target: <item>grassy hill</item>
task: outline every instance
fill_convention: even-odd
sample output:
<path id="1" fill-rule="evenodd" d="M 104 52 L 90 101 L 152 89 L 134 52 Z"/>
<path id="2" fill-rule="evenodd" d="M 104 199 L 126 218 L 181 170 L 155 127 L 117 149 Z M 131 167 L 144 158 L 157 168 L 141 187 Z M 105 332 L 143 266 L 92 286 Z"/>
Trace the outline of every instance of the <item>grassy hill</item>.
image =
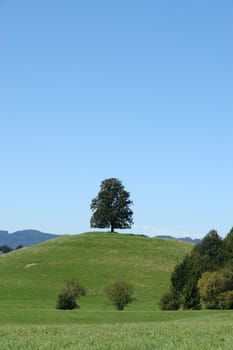
<path id="1" fill-rule="evenodd" d="M 192 244 L 174 240 L 156 239 L 136 236 L 104 233 L 86 233 L 81 235 L 67 236 L 46 242 L 36 246 L 15 251 L 0 257 L 0 322 L 1 350 L 30 349 L 53 350 L 63 349 L 72 350 L 124 350 L 181 349 L 186 350 L 203 349 L 207 350 L 220 349 L 228 350 L 232 349 L 232 324 L 233 318 L 232 311 L 227 310 L 175 311 L 157 311 L 157 301 L 160 296 L 168 287 L 170 273 L 175 263 L 181 260 L 192 248 Z M 118 311 L 106 304 L 102 291 L 106 284 L 117 279 L 125 279 L 135 284 L 135 295 L 137 300 L 122 311 Z M 58 291 L 64 285 L 63 281 L 76 276 L 86 286 L 88 295 L 82 298 L 79 303 L 81 307 L 79 310 L 66 311 L 56 310 L 55 305 Z"/>
<path id="2" fill-rule="evenodd" d="M 7 307 L 17 309 L 25 308 L 25 304 L 29 308 L 54 308 L 58 292 L 64 284 L 65 279 L 76 278 L 87 288 L 87 296 L 80 300 L 81 308 L 101 310 L 106 307 L 105 300 L 102 294 L 103 288 L 110 282 L 116 280 L 126 280 L 134 284 L 136 301 L 130 308 L 145 309 L 157 309 L 157 301 L 160 296 L 168 287 L 170 273 L 175 263 L 181 260 L 187 252 L 191 251 L 192 245 L 188 243 L 173 240 L 157 239 L 125 234 L 95 233 L 67 236 L 49 241 L 29 248 L 24 248 L 0 257 L 0 269 L 1 283 L 0 292 L 1 308 Z"/>

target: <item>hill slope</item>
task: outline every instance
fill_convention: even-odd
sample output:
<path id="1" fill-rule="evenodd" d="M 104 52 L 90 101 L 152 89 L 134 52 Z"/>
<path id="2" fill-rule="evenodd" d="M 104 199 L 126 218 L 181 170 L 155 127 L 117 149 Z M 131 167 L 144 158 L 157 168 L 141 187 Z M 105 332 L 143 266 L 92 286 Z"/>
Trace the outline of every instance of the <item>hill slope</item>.
<path id="1" fill-rule="evenodd" d="M 0 257 L 0 270 L 1 282 L 0 295 L 1 305 L 7 305 L 7 307 L 22 308 L 26 306 L 34 308 L 54 308 L 58 291 L 64 286 L 64 281 L 70 278 L 78 278 L 87 289 L 87 296 L 81 299 L 82 307 L 100 309 L 105 307 L 102 290 L 109 282 L 121 279 L 129 281 L 135 285 L 135 296 L 138 300 L 129 307 L 146 308 L 156 307 L 156 300 L 168 287 L 170 273 L 175 263 L 181 260 L 192 248 L 192 244 L 174 240 L 156 239 L 123 234 L 95 233 L 67 236 L 53 240 L 31 247 L 19 250 Z"/>

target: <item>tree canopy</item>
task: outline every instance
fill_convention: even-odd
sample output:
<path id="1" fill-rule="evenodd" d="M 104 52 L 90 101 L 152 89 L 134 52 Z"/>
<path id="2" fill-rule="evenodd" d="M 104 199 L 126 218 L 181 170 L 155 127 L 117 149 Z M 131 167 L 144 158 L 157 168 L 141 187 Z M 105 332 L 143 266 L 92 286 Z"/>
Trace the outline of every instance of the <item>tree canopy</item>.
<path id="1" fill-rule="evenodd" d="M 130 193 L 126 191 L 120 180 L 116 178 L 110 178 L 102 181 L 98 195 L 92 200 L 90 208 L 93 212 L 90 222 L 91 227 L 96 228 L 111 228 L 111 232 L 114 232 L 114 229 L 118 228 L 121 229 L 129 229 L 133 223 L 133 211 L 129 208 L 133 203 L 130 199 Z"/>
<path id="2" fill-rule="evenodd" d="M 113 282 L 105 288 L 105 294 L 112 304 L 119 310 L 123 310 L 127 304 L 131 303 L 133 299 L 132 297 L 133 291 L 133 285 L 125 281 L 117 281 Z"/>
<path id="3" fill-rule="evenodd" d="M 160 305 L 162 309 L 177 309 L 182 306 L 185 309 L 198 309 L 202 307 L 211 308 L 233 308 L 233 250 L 232 246 L 233 238 L 233 228 L 223 240 L 215 230 L 211 230 L 198 245 L 194 246 L 191 252 L 180 263 L 176 265 L 171 275 L 171 282 L 170 291 L 163 295 L 160 301 Z"/>

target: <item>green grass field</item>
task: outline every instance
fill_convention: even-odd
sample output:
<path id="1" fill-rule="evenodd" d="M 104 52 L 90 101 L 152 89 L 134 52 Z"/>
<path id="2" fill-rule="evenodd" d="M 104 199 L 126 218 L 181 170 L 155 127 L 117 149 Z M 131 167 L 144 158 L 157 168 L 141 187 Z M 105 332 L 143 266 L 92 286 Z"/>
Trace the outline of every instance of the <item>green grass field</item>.
<path id="1" fill-rule="evenodd" d="M 200 312 L 192 312 L 193 316 L 189 314 L 185 315 L 184 312 L 173 312 L 172 316 L 168 313 L 168 319 L 163 321 L 131 323 L 97 324 L 78 324 L 73 321 L 73 324 L 53 325 L 12 325 L 0 326 L 1 350 L 14 350 L 18 349 L 27 350 L 35 349 L 48 350 L 62 349 L 77 350 L 152 350 L 156 349 L 161 350 L 183 349 L 188 350 L 218 350 L 222 349 L 227 350 L 231 350 L 233 341 L 233 317 L 231 312 Z M 179 319 L 174 320 L 175 316 Z"/>
<path id="2" fill-rule="evenodd" d="M 116 349 L 204 349 L 232 349 L 233 319 L 231 311 L 160 311 L 157 304 L 159 297 L 168 289 L 170 273 L 174 265 L 182 259 L 192 248 L 191 244 L 178 241 L 147 238 L 138 236 L 104 233 L 87 233 L 82 235 L 68 236 L 43 243 L 39 245 L 22 249 L 0 257 L 0 274 L 1 278 L 0 295 L 0 323 L 1 349 L 23 349 L 71 349 L 93 350 Z M 135 285 L 135 301 L 123 311 L 117 311 L 107 303 L 103 295 L 103 289 L 109 282 L 120 279 L 127 280 Z M 77 278 L 83 283 L 87 290 L 87 295 L 79 300 L 80 309 L 71 311 L 56 310 L 55 305 L 58 292 L 64 286 L 64 281 L 72 278 Z"/>

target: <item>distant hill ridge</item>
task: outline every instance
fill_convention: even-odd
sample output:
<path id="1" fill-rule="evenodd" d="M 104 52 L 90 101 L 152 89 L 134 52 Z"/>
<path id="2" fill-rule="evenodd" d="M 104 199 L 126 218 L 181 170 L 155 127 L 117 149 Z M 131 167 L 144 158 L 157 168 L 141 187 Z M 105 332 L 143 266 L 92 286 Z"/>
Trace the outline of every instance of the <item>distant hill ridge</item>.
<path id="1" fill-rule="evenodd" d="M 23 230 L 17 231 L 13 233 L 9 233 L 8 231 L 0 230 L 0 246 L 2 245 L 6 245 L 13 249 L 14 249 L 20 245 L 25 246 L 23 247 L 30 246 L 52 239 L 60 237 L 64 236 L 63 235 L 47 233 L 32 229 L 25 229 L 27 230 Z M 168 235 L 156 235 L 154 238 L 170 239 L 182 241 L 197 244 L 201 242 L 201 239 L 193 239 L 189 237 L 176 238 L 176 237 Z M 148 237 L 145 235 L 141 235 L 146 237 Z"/>
<path id="2" fill-rule="evenodd" d="M 195 239 L 195 238 L 193 239 L 189 237 L 184 237 L 178 238 L 168 235 L 158 235 L 153 238 L 172 239 L 173 239 L 182 241 L 192 243 L 197 244 L 201 242 L 201 239 Z"/>
<path id="3" fill-rule="evenodd" d="M 0 229 L 0 245 L 6 245 L 13 249 L 14 249 L 18 246 L 21 245 L 25 247 L 27 246 L 31 246 L 48 240 L 56 238 L 61 237 L 61 235 L 46 233 L 41 232 L 37 230 L 29 229 L 25 230 L 24 230 L 13 232 L 15 233 L 10 233 L 7 231 L 1 231 Z"/>

